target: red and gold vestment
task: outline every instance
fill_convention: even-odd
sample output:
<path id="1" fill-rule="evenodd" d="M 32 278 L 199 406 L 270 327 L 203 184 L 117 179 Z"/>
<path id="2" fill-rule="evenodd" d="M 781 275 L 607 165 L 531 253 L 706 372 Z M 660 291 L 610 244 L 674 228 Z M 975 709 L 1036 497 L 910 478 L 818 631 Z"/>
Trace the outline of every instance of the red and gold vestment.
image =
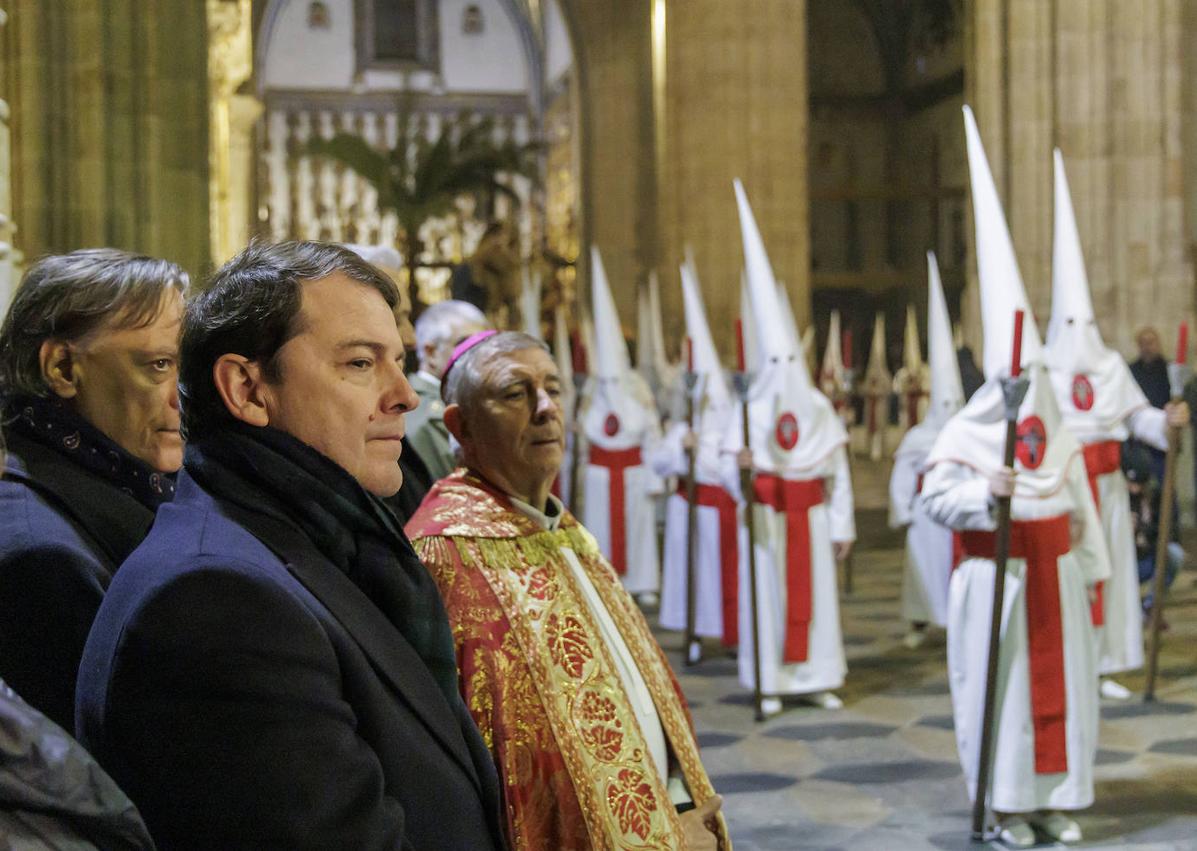
<path id="1" fill-rule="evenodd" d="M 684 849 L 680 821 L 627 697 L 615 663 L 563 551 L 571 550 L 605 605 L 647 685 L 672 754 L 696 805 L 715 794 L 700 760 L 685 699 L 649 627 L 590 534 L 567 511 L 557 528 L 548 531 L 513 506 L 509 499 L 472 473 L 461 470 L 436 484 L 406 529 L 440 588 L 454 632 L 461 687 L 468 706 L 496 760 L 503 785 L 509 840 L 520 851 L 585 849 Z M 731 848 L 720 816 L 721 846 Z"/>

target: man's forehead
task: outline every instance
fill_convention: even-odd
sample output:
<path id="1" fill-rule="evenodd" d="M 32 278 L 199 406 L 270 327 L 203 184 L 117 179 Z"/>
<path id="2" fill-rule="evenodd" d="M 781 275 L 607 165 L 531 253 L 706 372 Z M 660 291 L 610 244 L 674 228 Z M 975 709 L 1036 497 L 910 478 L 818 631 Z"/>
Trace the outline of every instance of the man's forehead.
<path id="1" fill-rule="evenodd" d="M 354 337 L 398 336 L 397 321 L 392 310 L 380 292 L 371 287 L 340 274 L 315 281 L 305 282 L 301 290 L 301 333 L 314 333 L 320 336 L 344 337 L 348 332 Z"/>
<path id="2" fill-rule="evenodd" d="M 487 383 L 500 383 L 521 377 L 530 377 L 550 379 L 559 379 L 558 371 L 555 363 L 548 353 L 538 348 L 532 347 L 498 355 L 488 360 L 483 380 Z"/>

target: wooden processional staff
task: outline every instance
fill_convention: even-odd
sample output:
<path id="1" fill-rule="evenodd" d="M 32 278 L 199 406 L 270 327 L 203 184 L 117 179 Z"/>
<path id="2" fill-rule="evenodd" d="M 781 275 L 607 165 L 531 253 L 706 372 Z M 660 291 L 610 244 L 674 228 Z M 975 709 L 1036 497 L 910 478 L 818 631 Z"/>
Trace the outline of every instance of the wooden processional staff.
<path id="1" fill-rule="evenodd" d="M 1158 533 L 1153 580 L 1153 597 L 1149 623 L 1150 635 L 1144 702 L 1154 702 L 1163 613 L 1165 604 L 1168 545 L 1171 539 L 1177 460 L 1180 449 L 1181 431 L 1179 427 L 1168 427 L 1168 443 L 1161 492 Z M 1168 366 L 1170 394 L 1174 403 L 1182 400 L 1185 385 L 1189 376 L 1187 364 L 1187 323 L 1182 322 L 1179 329 L 1176 361 Z"/>
<path id="2" fill-rule="evenodd" d="M 979 842 L 985 839 L 986 800 L 991 770 L 994 732 L 994 716 L 1006 567 L 1009 555 L 1011 526 L 1011 496 L 1004 496 L 997 499 L 993 597 L 978 767 L 972 814 L 972 839 Z M 1018 309 L 1015 314 L 1012 358 L 1010 376 L 1002 381 L 1006 430 L 1003 452 L 1003 468 L 1012 468 L 1016 451 L 1018 413 L 1030 383 L 1021 372 L 1021 353 L 1024 312 Z"/>

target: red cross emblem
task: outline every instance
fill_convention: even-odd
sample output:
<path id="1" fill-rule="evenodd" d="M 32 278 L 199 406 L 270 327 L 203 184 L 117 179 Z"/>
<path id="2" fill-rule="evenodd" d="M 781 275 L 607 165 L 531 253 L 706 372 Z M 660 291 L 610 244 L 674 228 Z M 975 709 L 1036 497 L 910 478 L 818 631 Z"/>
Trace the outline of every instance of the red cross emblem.
<path id="1" fill-rule="evenodd" d="M 1017 434 L 1016 457 L 1026 469 L 1033 470 L 1039 467 L 1046 455 L 1047 447 L 1047 438 L 1046 429 L 1042 421 L 1039 417 L 1032 415 L 1021 421 L 1017 427 Z"/>
<path id="2" fill-rule="evenodd" d="M 775 430 L 775 438 L 780 447 L 787 451 L 791 450 L 796 446 L 799 436 L 798 422 L 794 414 L 785 411 L 778 419 Z"/>
<path id="3" fill-rule="evenodd" d="M 620 428 L 620 421 L 616 414 L 612 413 L 607 416 L 604 423 L 604 431 L 606 435 L 610 437 L 616 435 Z"/>
<path id="4" fill-rule="evenodd" d="M 1072 384 L 1072 400 L 1075 408 L 1080 411 L 1088 411 L 1093 407 L 1095 396 L 1094 390 L 1091 383 L 1085 375 L 1078 374 L 1074 376 Z"/>

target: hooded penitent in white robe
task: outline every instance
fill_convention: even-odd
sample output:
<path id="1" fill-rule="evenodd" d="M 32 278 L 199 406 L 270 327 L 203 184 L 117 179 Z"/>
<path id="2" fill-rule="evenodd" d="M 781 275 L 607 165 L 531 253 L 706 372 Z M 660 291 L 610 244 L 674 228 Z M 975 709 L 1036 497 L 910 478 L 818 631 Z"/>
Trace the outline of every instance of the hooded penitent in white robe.
<path id="1" fill-rule="evenodd" d="M 1093 803 L 1098 713 L 1096 646 L 1089 617 L 1088 587 L 1109 576 L 1109 561 L 1098 515 L 1089 489 L 1080 444 L 1062 423 L 1000 205 L 971 111 L 964 107 L 972 189 L 983 324 L 986 383 L 942 429 L 929 455 L 921 500 L 929 517 L 961 532 L 965 557 L 952 576 L 949 595 L 948 662 L 957 743 L 970 795 L 975 791 L 987 663 L 994 571 L 994 504 L 989 495 L 989 480 L 1001 467 L 1006 426 L 1000 380 L 1010 372 L 1012 332 L 1016 308 L 1026 312 L 1021 362 L 1030 386 L 1017 414 L 1019 441 L 1016 452 L 1010 557 L 1007 564 L 995 702 L 995 736 L 991 805 L 996 811 L 1018 813 L 1042 809 L 1080 809 Z"/>
<path id="2" fill-rule="evenodd" d="M 1097 501 L 1111 559 L 1111 578 L 1098 586 L 1091 614 L 1099 639 L 1099 674 L 1109 674 L 1139 668 L 1143 663 L 1142 611 L 1128 488 L 1120 466 L 1120 446 L 1130 435 L 1165 450 L 1167 445 L 1165 412 L 1150 406 L 1120 354 L 1105 347 L 1095 320 L 1079 236 L 1061 154 L 1055 150 L 1055 228 L 1053 258 L 1053 304 L 1044 353 L 1064 423 L 1082 442 L 1090 484 Z"/>
<path id="3" fill-rule="evenodd" d="M 887 365 L 884 315 L 880 312 L 876 314 L 869 358 L 861 390 L 865 398 L 865 410 L 864 421 L 870 458 L 875 461 L 880 460 L 884 452 L 889 410 L 889 395 L 892 389 L 893 380 Z"/>
<path id="4" fill-rule="evenodd" d="M 834 408 L 845 417 L 850 409 L 847 394 L 846 368 L 843 362 L 843 345 L 841 327 L 841 318 L 838 310 L 832 310 L 830 316 L 827 343 L 819 372 L 818 388 L 823 395 L 833 402 Z"/>
<path id="5" fill-rule="evenodd" d="M 584 524 L 598 540 L 601 550 L 618 572 L 627 591 L 634 594 L 657 592 L 660 580 L 654 497 L 662 491 L 662 483 L 648 465 L 648 456 L 660 437 L 660 424 L 650 389 L 629 366 L 628 355 L 615 306 L 597 249 L 592 249 L 592 288 L 595 349 L 590 365 L 592 377 L 582 421 L 587 443 L 587 462 L 584 468 Z"/>
<path id="6" fill-rule="evenodd" d="M 693 368 L 698 377 L 694 391 L 697 444 L 695 460 L 696 503 L 694 568 L 695 574 L 695 633 L 700 636 L 719 637 L 727 647 L 738 643 L 738 510 L 734 498 L 723 488 L 719 466 L 719 452 L 725 434 L 737 412 L 711 336 L 692 259 L 688 257 L 680 269 L 687 334 L 692 350 Z M 677 491 L 667 500 L 665 524 L 662 587 L 659 620 L 662 628 L 685 630 L 687 599 L 687 564 L 690 536 L 687 490 L 688 459 L 682 443 L 690 424 L 680 421 L 671 425 L 651 459 L 652 467 L 660 477 L 677 477 Z"/>
<path id="7" fill-rule="evenodd" d="M 904 432 L 922 421 L 929 403 L 930 368 L 922 361 L 917 322 L 913 306 L 908 305 L 904 330 L 903 351 L 903 364 L 894 375 L 893 388 L 898 400 L 899 424 Z"/>
<path id="8" fill-rule="evenodd" d="M 965 404 L 952 336 L 950 321 L 934 254 L 928 251 L 929 306 L 928 311 L 929 357 L 934 378 L 930 388 L 930 403 L 924 420 L 906 432 L 894 455 L 890 486 L 890 527 L 907 527 L 905 557 L 901 597 L 902 617 L 910 623 L 930 623 L 940 627 L 946 627 L 949 579 L 955 556 L 952 530 L 931 520 L 919 499 L 927 456 L 943 425 Z"/>
<path id="9" fill-rule="evenodd" d="M 841 686 L 846 670 L 839 618 L 836 566 L 831 542 L 855 540 L 851 486 L 846 451 L 847 435 L 829 400 L 812 387 L 798 341 L 791 338 L 783 321 L 771 266 L 742 186 L 736 181 L 735 188 L 739 209 L 753 322 L 761 358 L 749 388 L 749 426 L 753 463 L 756 539 L 752 542 L 756 560 L 762 692 L 767 695 L 816 692 Z M 738 667 L 742 684 L 753 686 L 752 618 L 746 533 L 742 533 Z M 723 444 L 722 468 L 726 489 L 741 498 L 737 455 L 746 443 L 740 418 L 736 416 Z"/>

